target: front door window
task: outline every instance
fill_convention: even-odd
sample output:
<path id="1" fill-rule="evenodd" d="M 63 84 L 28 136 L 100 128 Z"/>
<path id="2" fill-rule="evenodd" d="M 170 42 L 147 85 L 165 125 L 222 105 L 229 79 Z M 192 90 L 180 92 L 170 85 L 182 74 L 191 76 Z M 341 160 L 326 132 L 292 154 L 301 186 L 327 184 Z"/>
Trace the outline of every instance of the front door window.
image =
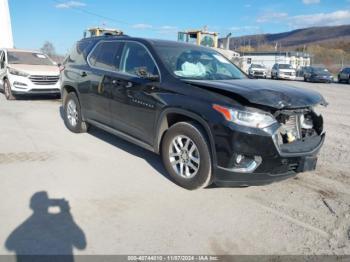
<path id="1" fill-rule="evenodd" d="M 122 57 L 121 72 L 137 76 L 139 75 L 139 70 L 146 70 L 150 74 L 155 75 L 159 75 L 158 70 L 156 65 L 151 56 L 145 48 L 145 47 L 135 42 L 127 42 L 125 45 Z"/>

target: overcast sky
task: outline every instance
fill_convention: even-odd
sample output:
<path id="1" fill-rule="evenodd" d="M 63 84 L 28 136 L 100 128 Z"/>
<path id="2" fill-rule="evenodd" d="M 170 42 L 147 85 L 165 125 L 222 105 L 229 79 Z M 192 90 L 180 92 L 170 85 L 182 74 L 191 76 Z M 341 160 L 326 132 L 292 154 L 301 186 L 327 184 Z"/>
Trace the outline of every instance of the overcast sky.
<path id="1" fill-rule="evenodd" d="M 201 28 L 206 25 L 212 31 L 217 31 L 223 36 L 230 32 L 236 36 L 259 33 L 272 33 L 288 31 L 293 29 L 314 26 L 350 24 L 350 0 L 245 0 L 141 0 L 79 0 L 75 1 L 55 0 L 9 0 L 15 44 L 19 48 L 39 49 L 47 39 L 55 45 L 57 51 L 63 55 L 67 52 L 76 40 L 82 38 L 84 29 L 94 26 L 102 26 L 119 28 L 129 35 L 136 36 L 176 40 L 178 30 L 194 28 Z"/>

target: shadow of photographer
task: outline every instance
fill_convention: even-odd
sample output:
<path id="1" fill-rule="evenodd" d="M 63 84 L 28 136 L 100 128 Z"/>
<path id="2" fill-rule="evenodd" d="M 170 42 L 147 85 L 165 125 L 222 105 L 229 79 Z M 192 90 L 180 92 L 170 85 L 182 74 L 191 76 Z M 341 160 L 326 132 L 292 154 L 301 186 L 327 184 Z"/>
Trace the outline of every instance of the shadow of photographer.
<path id="1" fill-rule="evenodd" d="M 31 198 L 30 203 L 30 207 L 33 211 L 32 215 L 21 224 L 10 234 L 6 241 L 5 246 L 8 250 L 16 253 L 17 262 L 40 261 L 74 261 L 73 247 L 81 250 L 85 249 L 87 244 L 85 235 L 81 228 L 76 224 L 70 212 L 69 202 L 64 199 L 49 199 L 47 192 L 36 192 Z M 50 213 L 51 209 L 57 209 L 59 212 Z"/>

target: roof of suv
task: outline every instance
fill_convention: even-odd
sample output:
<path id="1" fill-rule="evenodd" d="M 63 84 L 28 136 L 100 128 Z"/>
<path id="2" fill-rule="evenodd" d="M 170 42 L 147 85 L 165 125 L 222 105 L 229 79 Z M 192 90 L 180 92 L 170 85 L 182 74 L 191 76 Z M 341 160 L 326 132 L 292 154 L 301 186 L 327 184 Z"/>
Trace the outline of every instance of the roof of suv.
<path id="1" fill-rule="evenodd" d="M 179 45 L 195 47 L 208 48 L 204 46 L 198 46 L 194 44 L 190 43 L 175 41 L 170 40 L 154 39 L 142 38 L 136 37 L 132 37 L 125 35 L 122 36 L 101 36 L 89 38 L 83 38 L 81 41 L 92 39 L 95 40 L 133 40 L 143 42 L 148 42 L 149 44 L 156 45 L 179 46 L 177 45 Z"/>

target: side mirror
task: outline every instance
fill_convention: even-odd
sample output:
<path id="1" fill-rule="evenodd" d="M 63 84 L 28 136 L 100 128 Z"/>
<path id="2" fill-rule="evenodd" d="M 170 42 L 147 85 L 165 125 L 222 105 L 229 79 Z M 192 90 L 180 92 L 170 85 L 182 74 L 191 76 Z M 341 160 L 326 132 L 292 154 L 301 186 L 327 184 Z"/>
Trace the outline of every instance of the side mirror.
<path id="1" fill-rule="evenodd" d="M 143 67 L 136 69 L 136 71 L 137 75 L 141 78 L 156 82 L 157 80 L 158 82 L 160 78 L 159 75 L 155 75 L 151 74 L 147 71 L 147 68 Z"/>

